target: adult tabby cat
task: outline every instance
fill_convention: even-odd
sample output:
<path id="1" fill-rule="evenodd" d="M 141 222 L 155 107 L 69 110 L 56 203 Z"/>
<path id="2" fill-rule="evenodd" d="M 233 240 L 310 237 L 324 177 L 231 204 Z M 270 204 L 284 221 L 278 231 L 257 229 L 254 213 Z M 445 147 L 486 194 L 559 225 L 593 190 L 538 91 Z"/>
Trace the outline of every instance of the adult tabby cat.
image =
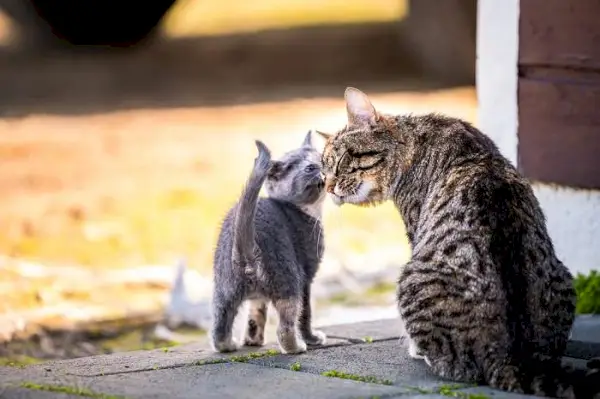
<path id="1" fill-rule="evenodd" d="M 508 391 L 569 398 L 600 397 L 600 372 L 591 369 L 586 376 L 561 366 L 561 359 L 573 323 L 576 298 L 570 272 L 556 256 L 545 225 L 545 218 L 529 184 L 501 154 L 491 139 L 465 121 L 441 115 L 405 116 L 378 113 L 365 94 L 352 87 L 345 91 L 348 125 L 333 136 L 322 133 L 327 139 L 322 158 L 327 190 L 336 204 L 372 205 L 390 199 L 394 202 L 405 223 L 412 250 L 412 259 L 403 269 L 398 280 L 397 297 L 401 317 L 410 340 L 409 355 L 424 359 L 438 376 L 458 381 L 483 383 Z"/>

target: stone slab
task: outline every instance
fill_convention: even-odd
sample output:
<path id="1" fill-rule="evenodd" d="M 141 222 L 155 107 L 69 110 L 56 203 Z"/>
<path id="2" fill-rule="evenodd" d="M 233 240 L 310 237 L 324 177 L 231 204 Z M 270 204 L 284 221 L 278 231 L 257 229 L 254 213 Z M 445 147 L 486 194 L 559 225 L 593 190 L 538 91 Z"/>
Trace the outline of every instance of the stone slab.
<path id="1" fill-rule="evenodd" d="M 570 340 L 567 346 L 565 354 L 570 357 L 585 359 L 589 359 L 593 357 L 600 357 L 600 315 L 580 315 L 576 317 L 571 334 Z"/>
<path id="2" fill-rule="evenodd" d="M 486 397 L 493 398 L 519 399 L 530 399 L 537 398 L 537 396 L 519 394 L 502 391 L 497 390 L 486 387 L 473 387 L 471 388 L 460 389 L 456 390 L 458 396 L 458 392 L 468 395 L 476 395 L 474 394 L 485 395 Z"/>
<path id="3" fill-rule="evenodd" d="M 330 337 L 336 339 L 347 340 L 353 343 L 363 343 L 367 337 L 374 341 L 386 340 L 399 338 L 405 335 L 403 326 L 398 316 L 397 318 L 384 319 L 373 321 L 335 325 L 319 328 Z"/>
<path id="4" fill-rule="evenodd" d="M 139 371 L 146 371 L 169 368 L 175 368 L 202 362 L 206 363 L 218 359 L 225 359 L 231 356 L 242 356 L 249 353 L 264 352 L 271 350 L 280 350 L 276 344 L 270 343 L 261 348 L 242 348 L 234 353 L 226 354 L 215 353 L 204 344 L 188 344 L 173 348 L 124 352 L 107 355 L 92 356 L 58 361 L 52 361 L 27 367 L 30 372 L 38 372 L 42 373 L 49 369 L 67 375 L 90 376 L 98 376 Z M 331 338 L 324 347 L 350 345 L 350 341 Z M 319 348 L 311 347 L 309 352 Z"/>
<path id="5" fill-rule="evenodd" d="M 324 348 L 310 353 L 292 356 L 282 355 L 251 360 L 250 363 L 268 367 L 274 367 L 288 369 L 295 363 L 299 363 L 303 372 L 318 374 L 332 370 L 360 376 L 371 376 L 383 380 L 391 380 L 395 385 L 410 388 L 417 388 L 432 389 L 451 382 L 441 380 L 432 374 L 424 361 L 410 358 L 407 353 L 406 345 L 397 339 L 369 343 L 357 344 L 349 346 Z"/>
<path id="6" fill-rule="evenodd" d="M 572 340 L 600 344 L 600 315 L 581 315 L 576 317 L 573 327 L 571 337 Z"/>
<path id="7" fill-rule="evenodd" d="M 47 392 L 16 387 L 7 387 L 0 391 L 0 399 L 81 399 L 81 396 L 72 395 L 60 393 Z"/>
<path id="8" fill-rule="evenodd" d="M 365 397 L 398 395 L 410 392 L 400 387 L 363 383 L 344 379 L 332 378 L 306 373 L 242 363 L 226 363 L 127 373 L 115 374 L 104 376 L 67 378 L 59 376 L 47 376 L 33 381 L 44 384 L 58 384 L 75 386 L 108 395 L 120 395 L 133 399 L 161 399 L 165 398 L 188 399 L 226 399 L 230 398 L 249 399 L 280 399 L 284 397 L 288 399 L 322 398 L 339 399 Z"/>
<path id="9" fill-rule="evenodd" d="M 260 349 L 248 348 L 229 354 L 216 354 L 202 344 L 191 344 L 166 350 L 139 351 L 45 363 L 22 368 L 0 367 L 0 398 L 70 398 L 68 395 L 19 388 L 19 383 L 25 381 L 46 384 L 55 384 L 87 388 L 99 393 L 124 395 L 131 398 L 236 398 L 352 398 L 382 396 L 387 398 L 438 397 L 435 390 L 454 382 L 442 380 L 433 375 L 423 361 L 411 359 L 408 355 L 401 322 L 396 318 L 367 322 L 329 326 L 322 329 L 329 335 L 328 345 L 311 349 L 308 353 L 297 355 L 271 355 L 250 360 L 246 363 L 232 362 L 212 364 L 215 360 L 278 348 L 273 343 Z M 595 326 L 597 318 L 578 318 L 573 330 L 573 338 L 593 341 L 600 332 Z M 579 355 L 564 360 L 580 367 L 594 354 L 593 350 L 598 343 L 573 340 L 568 345 L 572 349 L 579 345 Z M 320 374 L 332 370 L 364 377 L 368 376 L 391 381 L 393 386 L 363 383 L 345 379 L 326 377 Z M 512 399 L 529 397 L 478 387 L 460 391 Z M 297 362 L 300 366 L 300 371 L 291 371 L 290 367 Z"/>

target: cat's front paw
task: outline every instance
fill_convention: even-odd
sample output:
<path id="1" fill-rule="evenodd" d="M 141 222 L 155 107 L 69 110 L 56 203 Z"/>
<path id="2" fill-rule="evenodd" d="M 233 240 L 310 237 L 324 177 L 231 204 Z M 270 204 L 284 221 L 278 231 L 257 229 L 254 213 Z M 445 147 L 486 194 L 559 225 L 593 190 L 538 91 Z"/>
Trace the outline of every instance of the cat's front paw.
<path id="1" fill-rule="evenodd" d="M 224 353 L 236 351 L 240 346 L 238 342 L 233 338 L 228 339 L 230 340 L 220 341 L 216 341 L 212 342 L 212 346 L 214 351 Z"/>
<path id="2" fill-rule="evenodd" d="M 259 347 L 264 345 L 264 338 L 262 334 L 261 334 L 254 337 L 246 336 L 244 341 L 244 345 L 246 346 L 250 346 Z"/>
<path id="3" fill-rule="evenodd" d="M 312 346 L 323 345 L 327 342 L 327 338 L 326 334 L 321 331 L 317 330 L 313 330 L 311 335 L 310 336 L 304 337 L 304 339 L 307 344 Z"/>

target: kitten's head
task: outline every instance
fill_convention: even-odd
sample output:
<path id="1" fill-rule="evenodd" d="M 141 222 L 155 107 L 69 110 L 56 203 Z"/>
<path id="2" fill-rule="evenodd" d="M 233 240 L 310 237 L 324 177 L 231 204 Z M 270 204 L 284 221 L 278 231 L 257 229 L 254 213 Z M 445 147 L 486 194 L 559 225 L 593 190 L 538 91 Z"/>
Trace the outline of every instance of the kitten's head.
<path id="1" fill-rule="evenodd" d="M 387 200 L 398 170 L 402 163 L 400 155 L 403 150 L 403 142 L 396 126 L 394 117 L 381 114 L 377 112 L 366 95 L 357 89 L 353 88 L 347 88 L 345 94 L 348 122 L 346 127 L 334 135 L 329 135 L 319 132 L 327 141 L 322 155 L 323 170 L 326 180 L 326 188 L 334 202 L 338 205 L 345 203 L 364 205 L 374 204 Z"/>
<path id="2" fill-rule="evenodd" d="M 311 135 L 311 131 L 309 131 L 300 147 L 286 153 L 278 160 L 272 161 L 267 177 L 265 186 L 270 197 L 291 202 L 312 214 L 313 207 L 320 207 L 323 201 L 325 195 L 324 184 L 321 171 L 321 155 L 312 144 Z"/>

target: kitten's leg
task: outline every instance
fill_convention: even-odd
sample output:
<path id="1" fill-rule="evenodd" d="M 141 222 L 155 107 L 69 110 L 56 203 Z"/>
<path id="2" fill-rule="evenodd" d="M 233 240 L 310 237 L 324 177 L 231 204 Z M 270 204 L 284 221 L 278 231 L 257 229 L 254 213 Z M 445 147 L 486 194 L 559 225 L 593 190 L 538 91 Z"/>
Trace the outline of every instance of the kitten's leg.
<path id="1" fill-rule="evenodd" d="M 316 330 L 312 330 L 311 324 L 312 320 L 312 315 L 310 299 L 310 283 L 307 283 L 303 291 L 302 306 L 299 321 L 299 329 L 303 339 L 309 345 L 324 345 L 326 342 L 326 336 L 323 332 Z"/>
<path id="2" fill-rule="evenodd" d="M 230 352 L 239 349 L 239 344 L 232 336 L 233 323 L 238 311 L 238 309 L 242 301 L 239 299 L 230 297 L 219 292 L 215 291 L 212 304 L 213 310 L 213 322 L 211 330 L 211 345 L 214 350 L 220 352 Z"/>
<path id="3" fill-rule="evenodd" d="M 264 331 L 267 313 L 267 302 L 264 300 L 251 300 L 250 305 L 248 321 L 244 345 L 251 346 L 262 346 L 264 343 Z"/>
<path id="4" fill-rule="evenodd" d="M 279 345 L 283 353 L 300 353 L 305 352 L 307 348 L 306 344 L 299 336 L 296 326 L 298 318 L 298 313 L 300 302 L 299 298 L 292 298 L 286 299 L 280 299 L 273 301 L 274 307 L 278 313 L 279 317 L 279 324 L 277 330 L 277 336 Z"/>

